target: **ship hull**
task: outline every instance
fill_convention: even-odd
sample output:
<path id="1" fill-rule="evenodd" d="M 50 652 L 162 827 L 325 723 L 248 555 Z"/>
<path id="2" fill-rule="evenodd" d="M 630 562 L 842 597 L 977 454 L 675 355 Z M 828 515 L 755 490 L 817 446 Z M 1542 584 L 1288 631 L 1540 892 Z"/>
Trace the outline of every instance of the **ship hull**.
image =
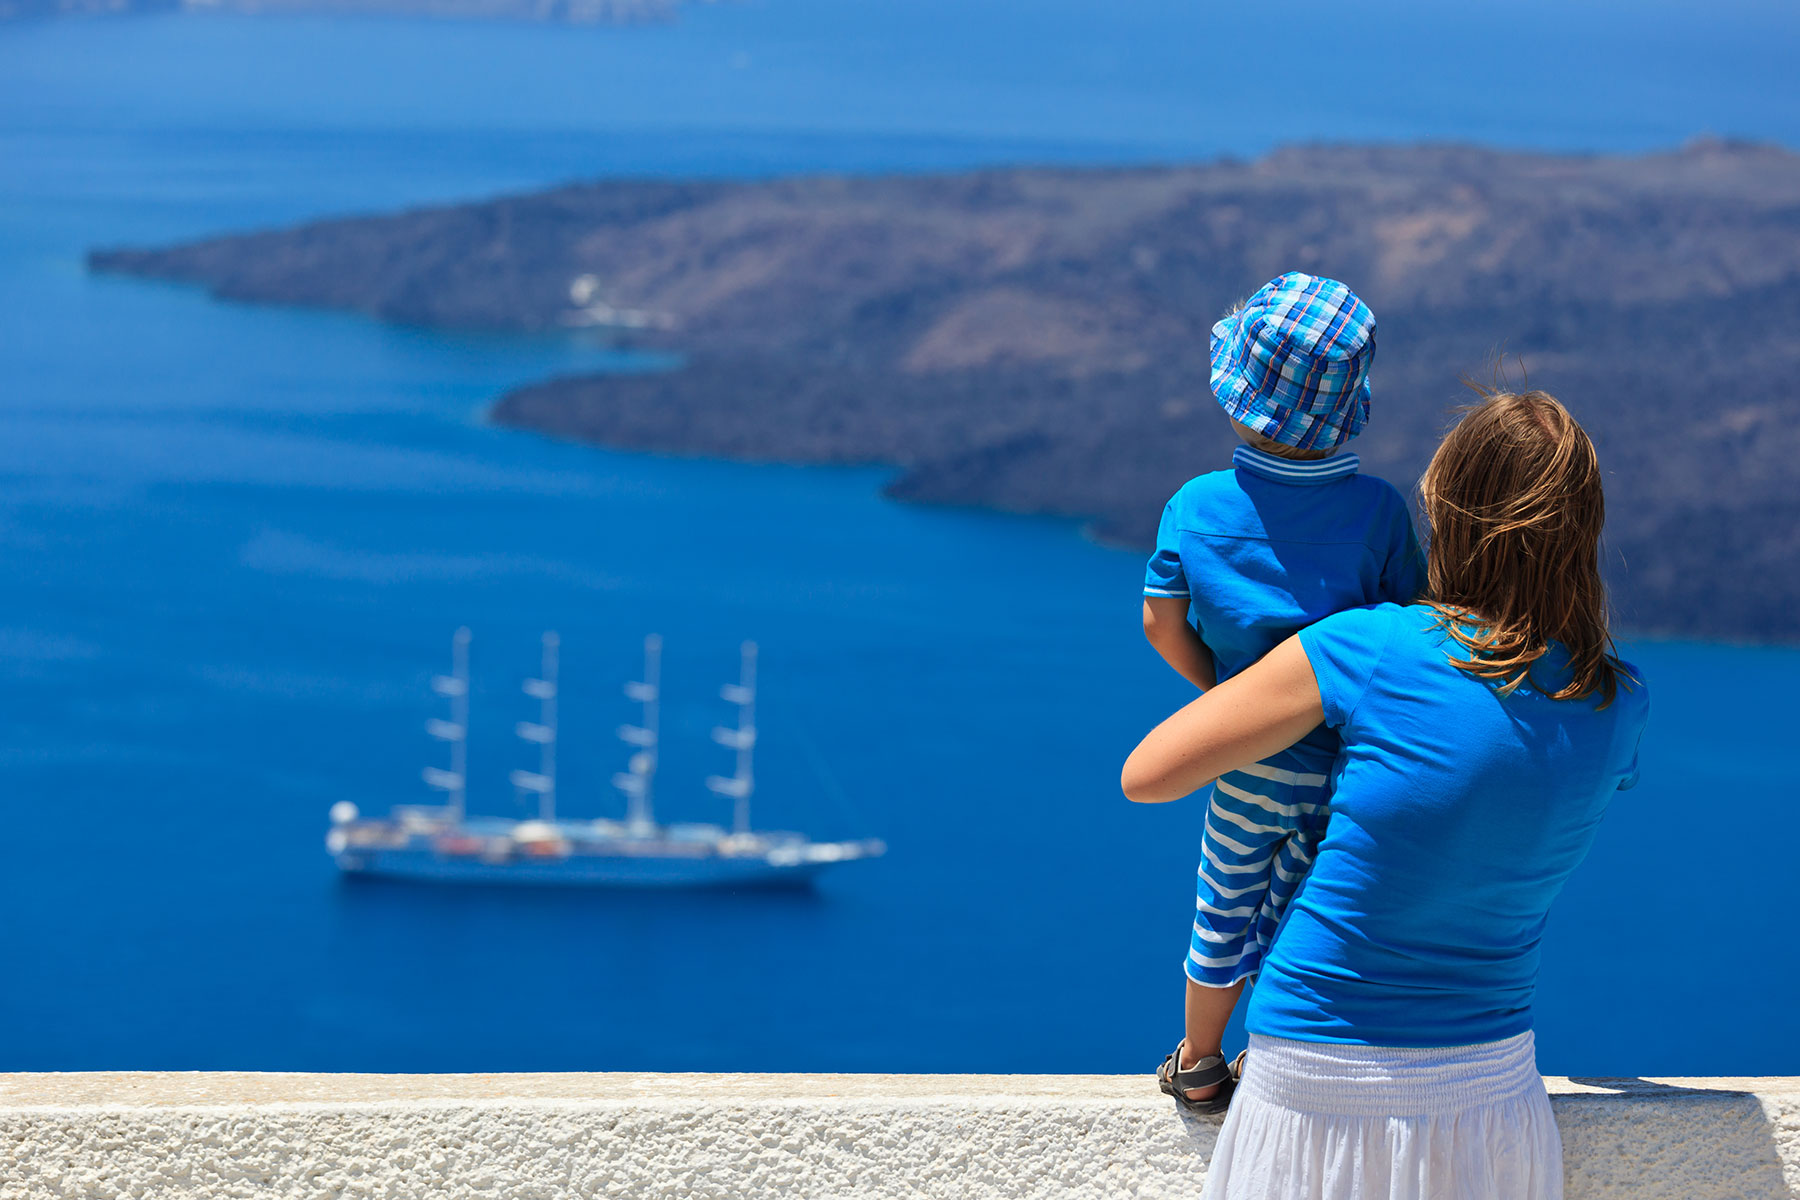
<path id="1" fill-rule="evenodd" d="M 429 850 L 401 849 L 356 849 L 337 854 L 338 867 L 349 877 L 384 878 L 443 883 L 548 887 L 685 888 L 756 886 L 800 886 L 810 883 L 828 862 L 773 863 L 759 857 L 723 857 L 669 858 L 623 855 L 578 855 L 557 859 L 513 859 L 497 862 L 441 855 Z"/>

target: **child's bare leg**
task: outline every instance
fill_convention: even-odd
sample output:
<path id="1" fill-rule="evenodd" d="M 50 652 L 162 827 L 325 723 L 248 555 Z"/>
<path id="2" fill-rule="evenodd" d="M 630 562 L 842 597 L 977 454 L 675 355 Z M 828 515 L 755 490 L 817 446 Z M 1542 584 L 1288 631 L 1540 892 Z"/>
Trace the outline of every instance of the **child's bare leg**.
<path id="1" fill-rule="evenodd" d="M 1186 985 L 1185 1018 L 1185 1037 L 1179 1061 L 1180 1070 L 1192 1069 L 1202 1057 L 1222 1053 L 1223 1033 L 1244 987 L 1242 980 L 1227 987 L 1219 988 L 1202 986 L 1189 978 Z M 1184 1094 L 1191 1099 L 1206 1099 L 1216 1094 L 1219 1084 L 1210 1087 L 1189 1089 Z"/>

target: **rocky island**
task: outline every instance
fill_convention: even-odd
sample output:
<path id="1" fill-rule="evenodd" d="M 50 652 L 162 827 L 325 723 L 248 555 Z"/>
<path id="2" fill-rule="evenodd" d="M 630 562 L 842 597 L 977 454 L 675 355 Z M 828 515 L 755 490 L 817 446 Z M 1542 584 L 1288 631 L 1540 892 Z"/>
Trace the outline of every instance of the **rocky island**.
<path id="1" fill-rule="evenodd" d="M 1800 157 L 1780 148 L 1707 140 L 1653 156 L 1546 156 L 1454 146 L 1295 147 L 1253 161 L 1109 169 L 999 169 L 935 176 L 593 182 L 517 197 L 211 239 L 170 248 L 95 251 L 92 269 L 193 282 L 234 300 L 354 309 L 384 320 L 468 329 L 591 331 L 679 356 L 669 371 L 543 380 L 499 399 L 498 422 L 605 445 L 761 460 L 892 464 L 895 497 L 1084 518 L 1103 536 L 1139 545 L 1151 539 L 1164 498 L 1186 478 L 1224 463 L 1233 439 L 1208 392 L 1208 328 L 1224 307 L 1284 269 L 1334 274 L 1361 291 L 1380 319 L 1373 420 L 1355 446 L 1368 469 L 1410 487 L 1463 392 L 1459 375 L 1487 379 L 1500 352 L 1568 403 L 1594 434 L 1610 477 L 1607 562 L 1623 627 L 1643 633 L 1791 641 L 1800 628 Z"/>

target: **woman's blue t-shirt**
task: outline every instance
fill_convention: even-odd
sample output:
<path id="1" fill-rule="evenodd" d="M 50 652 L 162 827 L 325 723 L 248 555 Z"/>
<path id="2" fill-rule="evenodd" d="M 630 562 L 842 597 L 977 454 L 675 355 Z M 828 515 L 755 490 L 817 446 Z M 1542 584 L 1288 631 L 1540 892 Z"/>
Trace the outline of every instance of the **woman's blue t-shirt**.
<path id="1" fill-rule="evenodd" d="M 1568 679 L 1566 655 L 1556 646 L 1534 666 L 1533 679 L 1507 696 L 1448 661 L 1463 656 L 1428 606 L 1385 604 L 1331 615 L 1298 634 L 1319 685 L 1326 723 L 1342 734 L 1326 836 L 1276 935 L 1249 1003 L 1246 1027 L 1255 1033 L 1308 1041 L 1408 1047 L 1464 1045 L 1506 1038 L 1528 1030 L 1548 908 L 1587 852 L 1612 795 L 1636 782 L 1638 745 L 1648 711 L 1647 687 L 1621 677 L 1615 701 L 1602 710 L 1599 699 L 1556 701 L 1547 697 Z"/>

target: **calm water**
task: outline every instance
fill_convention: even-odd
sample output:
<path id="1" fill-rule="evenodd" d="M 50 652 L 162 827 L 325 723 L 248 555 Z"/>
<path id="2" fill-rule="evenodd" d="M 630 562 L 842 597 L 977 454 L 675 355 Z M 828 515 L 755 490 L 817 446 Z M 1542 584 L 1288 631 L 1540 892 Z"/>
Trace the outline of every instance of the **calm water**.
<path id="1" fill-rule="evenodd" d="M 454 337 L 327 314 L 218 305 L 189 290 L 84 276 L 82 250 L 613 173 L 925 168 L 1022 158 L 1079 161 L 1254 150 L 1286 136 L 1458 136 L 1519 143 L 1639 148 L 1706 128 L 1800 141 L 1792 90 L 1771 99 L 1792 35 L 1776 8 L 1730 7 L 1597 36 L 1603 16 L 1570 15 L 1543 44 L 1511 109 L 1416 55 L 1420 40 L 1488 37 L 1475 18 L 1400 8 L 1401 18 L 1341 30 L 1387 90 L 1250 111 L 1227 94 L 1251 69 L 1218 47 L 1244 35 L 1165 4 L 1101 21 L 1066 3 L 964 7 L 769 3 L 705 9 L 677 29 L 638 32 L 192 19 L 0 29 L 0 780 L 9 836 L 0 883 L 0 1068 L 1140 1070 L 1175 1040 L 1199 806 L 1134 809 L 1116 796 L 1116 765 L 1141 732 L 1184 697 L 1136 631 L 1140 562 L 1060 523 L 884 503 L 877 472 L 761 467 L 612 454 L 485 427 L 483 407 L 517 381 L 628 362 L 579 340 Z M 1797 1073 L 1786 834 L 1715 813 L 1787 812 L 1797 790 L 1778 762 L 1800 652 L 1656 643 L 1633 648 L 1658 693 L 1642 788 L 1621 799 L 1552 922 L 1538 1018 L 1544 1068 L 1571 1073 Z M 670 708 L 662 803 L 668 816 L 720 817 L 698 780 L 724 763 L 707 738 L 741 637 L 763 642 L 765 675 L 759 823 L 889 839 L 888 859 L 844 869 L 812 893 L 672 896 L 436 890 L 340 883 L 321 847 L 328 806 L 419 800 L 429 676 L 459 622 L 476 631 L 475 805 L 506 813 L 505 771 L 528 757 L 508 735 L 542 628 L 560 630 L 565 650 L 564 808 L 610 814 L 622 696 L 643 632 L 666 635 Z M 1680 46 L 1688 71 L 1642 71 Z"/>

